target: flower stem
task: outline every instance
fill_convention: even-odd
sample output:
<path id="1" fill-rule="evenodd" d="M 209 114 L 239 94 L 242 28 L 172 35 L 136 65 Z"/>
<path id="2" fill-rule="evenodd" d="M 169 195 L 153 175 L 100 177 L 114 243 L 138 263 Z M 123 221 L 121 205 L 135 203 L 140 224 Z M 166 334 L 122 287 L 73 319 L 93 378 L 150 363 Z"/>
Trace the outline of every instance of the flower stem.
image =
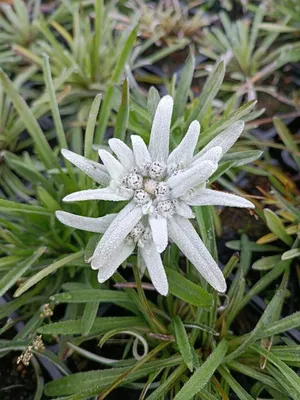
<path id="1" fill-rule="evenodd" d="M 137 266 L 135 265 L 134 264 L 133 269 L 134 275 L 136 283 L 138 295 L 142 305 L 146 312 L 156 331 L 158 330 L 159 333 L 167 334 L 168 332 L 167 330 L 156 317 L 152 311 L 145 295 L 142 285 L 139 272 Z"/>

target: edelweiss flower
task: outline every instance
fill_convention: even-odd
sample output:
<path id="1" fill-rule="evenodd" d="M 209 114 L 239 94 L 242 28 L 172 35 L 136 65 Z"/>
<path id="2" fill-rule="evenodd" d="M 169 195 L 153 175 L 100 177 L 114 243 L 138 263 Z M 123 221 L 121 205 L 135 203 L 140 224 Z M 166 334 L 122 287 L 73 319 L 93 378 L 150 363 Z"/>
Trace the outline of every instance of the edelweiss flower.
<path id="1" fill-rule="evenodd" d="M 98 280 L 101 284 L 111 277 L 119 266 L 132 254 L 136 246 L 138 246 L 139 252 L 149 273 L 152 282 L 157 291 L 163 295 L 167 295 L 168 291 L 168 284 L 167 279 L 160 255 L 155 246 L 152 240 L 151 229 L 145 225 L 142 221 L 139 221 L 121 243 L 117 250 L 111 255 L 106 264 L 99 268 L 98 273 Z M 103 233 L 107 231 L 114 231 L 114 227 L 120 225 L 120 214 L 110 214 L 106 216 L 98 218 L 83 217 L 62 211 L 56 211 L 57 218 L 63 223 L 74 228 L 97 233 Z M 92 263 L 92 268 L 98 269 L 98 267 L 94 268 Z"/>
<path id="2" fill-rule="evenodd" d="M 169 143 L 173 101 L 170 96 L 164 96 L 159 103 L 154 118 L 148 148 L 140 136 L 131 135 L 132 150 L 118 139 L 109 139 L 109 145 L 117 158 L 104 150 L 98 150 L 104 166 L 93 162 L 66 150 L 62 150 L 65 157 L 97 182 L 108 187 L 77 192 L 64 197 L 64 201 L 103 200 L 121 201 L 130 200 L 113 221 L 102 237 L 91 259 L 91 265 L 93 269 L 114 270 L 108 266 L 114 255 L 142 218 L 148 219 L 154 244 L 158 253 L 165 251 L 169 239 L 174 242 L 207 281 L 219 292 L 226 292 L 226 283 L 222 273 L 198 235 L 189 219 L 194 217 L 191 206 L 216 205 L 253 208 L 253 204 L 247 200 L 235 195 L 216 191 L 206 188 L 207 179 L 217 170 L 219 161 L 235 142 L 243 131 L 244 123 L 240 120 L 217 136 L 194 157 L 194 153 L 200 132 L 200 126 L 197 121 L 193 121 L 181 143 L 169 154 Z M 160 266 L 155 273 L 157 282 L 165 280 L 165 273 Z M 66 219 L 64 223 L 70 225 Z"/>

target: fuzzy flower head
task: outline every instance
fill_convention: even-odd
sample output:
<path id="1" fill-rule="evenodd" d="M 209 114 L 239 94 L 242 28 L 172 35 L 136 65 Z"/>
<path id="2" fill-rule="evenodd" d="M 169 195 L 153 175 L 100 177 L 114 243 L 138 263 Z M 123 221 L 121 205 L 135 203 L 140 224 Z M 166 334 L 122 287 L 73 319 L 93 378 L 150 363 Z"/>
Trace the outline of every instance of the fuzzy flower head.
<path id="1" fill-rule="evenodd" d="M 159 103 L 154 118 L 148 147 L 140 136 L 131 135 L 132 150 L 119 139 L 109 139 L 109 145 L 116 157 L 105 150 L 98 150 L 103 165 L 90 161 L 67 150 L 62 150 L 65 157 L 104 187 L 76 192 L 65 197 L 63 201 L 105 200 L 129 202 L 111 222 L 108 227 L 101 228 L 104 233 L 91 259 L 92 269 L 99 269 L 98 278 L 101 282 L 109 278 L 134 249 L 136 245 L 143 249 L 141 253 L 155 287 L 160 293 L 166 295 L 168 290 L 167 280 L 159 255 L 167 246 L 169 240 L 173 241 L 208 282 L 219 292 L 226 292 L 226 283 L 221 271 L 204 245 L 189 219 L 194 218 L 191 206 L 216 205 L 253 208 L 253 204 L 247 200 L 235 195 L 216 191 L 206 188 L 207 181 L 217 169 L 219 161 L 240 136 L 244 126 L 243 121 L 238 121 L 217 136 L 197 154 L 194 155 L 200 132 L 200 123 L 193 121 L 180 144 L 169 154 L 170 129 L 173 106 L 173 99 L 169 96 L 164 96 Z M 58 218 L 67 225 L 95 232 L 101 220 L 77 216 L 67 213 L 57 212 Z M 148 229 L 146 245 L 142 246 L 145 229 Z M 138 232 L 144 230 L 137 240 L 130 241 L 132 237 L 137 238 Z M 144 229 L 138 224 L 144 222 Z M 156 251 L 150 253 L 149 248 Z M 112 217 L 106 216 L 107 221 Z"/>

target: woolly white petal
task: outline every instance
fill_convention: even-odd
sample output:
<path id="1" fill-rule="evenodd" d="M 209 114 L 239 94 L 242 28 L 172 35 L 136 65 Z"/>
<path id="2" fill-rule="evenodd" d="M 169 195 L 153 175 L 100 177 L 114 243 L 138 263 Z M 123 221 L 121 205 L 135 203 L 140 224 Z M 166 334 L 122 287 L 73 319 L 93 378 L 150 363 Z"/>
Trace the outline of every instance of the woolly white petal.
<path id="1" fill-rule="evenodd" d="M 118 159 L 126 170 L 130 171 L 134 168 L 135 164 L 133 152 L 132 151 L 125 143 L 118 139 L 114 138 L 113 138 L 108 141 L 109 146 L 116 155 Z"/>
<path id="2" fill-rule="evenodd" d="M 189 219 L 192 218 L 196 217 L 195 216 L 192 210 L 186 202 L 178 200 L 177 200 L 175 204 L 176 213 L 181 216 Z"/>
<path id="3" fill-rule="evenodd" d="M 176 164 L 180 163 L 183 165 L 188 165 L 191 163 L 193 156 L 197 143 L 200 131 L 200 125 L 198 121 L 193 121 L 190 125 L 188 131 L 180 143 L 171 153 L 168 158 L 168 164 Z"/>
<path id="4" fill-rule="evenodd" d="M 173 106 L 173 100 L 171 96 L 164 96 L 160 101 L 157 107 L 154 118 L 152 126 L 150 138 L 149 143 L 149 151 L 153 161 L 163 162 L 166 163 L 168 158 L 169 150 L 169 145 L 170 129 L 171 121 Z"/>
<path id="5" fill-rule="evenodd" d="M 210 161 L 214 163 L 218 163 L 222 157 L 222 148 L 221 146 L 217 146 L 210 149 L 206 152 L 200 157 L 196 159 L 195 158 L 191 165 L 192 166 L 196 166 L 194 165 L 199 164 L 205 161 Z"/>
<path id="6" fill-rule="evenodd" d="M 178 174 L 174 175 L 169 178 L 167 182 L 169 186 L 172 190 L 171 191 L 171 195 L 174 199 L 184 195 L 187 191 L 195 187 L 201 183 L 207 180 L 216 170 L 218 165 L 215 163 L 208 161 L 204 161 L 204 162 L 191 167 L 184 171 L 179 171 Z"/>
<path id="7" fill-rule="evenodd" d="M 98 150 L 99 155 L 111 177 L 116 180 L 120 180 L 126 175 L 126 171 L 122 164 L 118 161 L 115 157 L 105 150 L 99 149 L 101 150 Z"/>
<path id="8" fill-rule="evenodd" d="M 100 268 L 99 267 L 98 274 L 98 280 L 101 284 L 102 283 L 109 279 L 115 272 L 122 263 L 131 255 L 134 250 L 135 246 L 135 244 L 131 245 L 128 245 L 124 243 L 122 243 L 120 247 L 115 251 L 111 258 L 107 262 L 107 263 Z"/>
<path id="9" fill-rule="evenodd" d="M 131 135 L 131 138 L 135 162 L 140 171 L 143 171 L 146 165 L 150 164 L 152 160 L 149 152 L 145 143 L 141 137 L 137 135 Z"/>
<path id="10" fill-rule="evenodd" d="M 104 233 L 107 229 L 113 220 L 116 216 L 116 214 L 109 214 L 105 216 L 98 218 L 94 218 L 81 216 L 70 213 L 63 211 L 56 211 L 55 213 L 58 220 L 64 224 L 71 227 L 91 232 Z"/>
<path id="11" fill-rule="evenodd" d="M 72 202 L 90 200 L 99 200 L 116 201 L 120 201 L 129 200 L 133 194 L 133 190 L 122 191 L 122 195 L 117 193 L 116 190 L 109 188 L 103 188 L 101 189 L 91 189 L 75 192 L 66 196 L 62 201 L 68 202 Z"/>
<path id="12" fill-rule="evenodd" d="M 218 266 L 201 240 L 191 223 L 191 222 L 184 218 L 179 216 L 174 217 L 169 219 L 168 222 L 169 237 L 174 241 L 179 248 L 191 262 L 199 272 L 208 282 L 213 288 L 220 292 L 226 292 L 226 283 L 222 273 Z"/>
<path id="13" fill-rule="evenodd" d="M 145 263 L 150 276 L 152 282 L 156 290 L 162 295 L 166 296 L 168 293 L 168 283 L 165 271 L 161 259 L 160 255 L 157 251 L 153 242 L 148 243 L 144 248 L 140 248 L 140 253 Z"/>
<path id="14" fill-rule="evenodd" d="M 105 186 L 109 184 L 110 178 L 104 165 L 101 164 L 88 159 L 82 156 L 70 151 L 66 149 L 62 149 L 61 152 L 64 157 L 82 171 L 88 176 L 101 185 Z"/>
<path id="15" fill-rule="evenodd" d="M 239 196 L 233 194 L 222 192 L 217 191 L 209 189 L 201 189 L 196 191 L 185 199 L 186 203 L 193 206 L 210 205 L 215 205 L 236 207 L 249 208 L 254 208 L 255 206 L 249 201 Z"/>
<path id="16" fill-rule="evenodd" d="M 244 122 L 242 121 L 237 121 L 213 139 L 197 154 L 195 158 L 198 158 L 212 148 L 217 146 L 221 146 L 222 148 L 222 155 L 224 155 L 233 145 L 237 140 L 241 134 L 244 128 Z"/>
<path id="17" fill-rule="evenodd" d="M 142 208 L 131 202 L 125 206 L 118 214 L 104 234 L 102 238 L 96 248 L 92 258 L 91 266 L 94 270 L 100 268 L 108 262 L 126 237 L 134 227 L 138 223 L 142 216 Z"/>
<path id="18" fill-rule="evenodd" d="M 155 245 L 158 252 L 161 253 L 164 251 L 168 244 L 168 239 L 167 220 L 164 218 L 160 217 L 156 218 L 154 217 L 150 217 L 149 220 L 150 225 L 152 234 L 153 241 Z"/>

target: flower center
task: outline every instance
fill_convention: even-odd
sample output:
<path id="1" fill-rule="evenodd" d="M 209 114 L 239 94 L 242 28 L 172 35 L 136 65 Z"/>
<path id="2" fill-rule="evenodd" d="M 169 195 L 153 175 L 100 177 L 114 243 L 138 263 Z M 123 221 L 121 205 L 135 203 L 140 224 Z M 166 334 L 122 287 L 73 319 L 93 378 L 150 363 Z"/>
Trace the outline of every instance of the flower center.
<path id="1" fill-rule="evenodd" d="M 140 175 L 136 173 L 131 173 L 125 178 L 126 180 L 127 187 L 131 189 L 142 189 L 143 185 L 143 177 Z"/>
<path id="2" fill-rule="evenodd" d="M 156 180 L 152 179 L 146 179 L 144 183 L 144 190 L 150 194 L 151 195 L 155 195 L 158 184 L 158 182 Z"/>
<path id="3" fill-rule="evenodd" d="M 122 187 L 127 190 L 129 189 L 134 191 L 133 200 L 138 204 L 144 207 L 146 209 L 142 213 L 148 214 L 149 212 L 162 215 L 168 214 L 174 210 L 174 206 L 170 200 L 170 190 L 167 183 L 162 180 L 165 176 L 167 169 L 166 164 L 159 162 L 152 162 L 151 164 L 147 164 L 147 169 L 143 172 L 135 170 L 123 178 L 121 186 Z"/>
<path id="4" fill-rule="evenodd" d="M 149 176 L 154 179 L 161 178 L 164 174 L 166 170 L 166 165 L 163 163 L 158 162 L 154 162 L 150 165 L 149 170 Z"/>
<path id="5" fill-rule="evenodd" d="M 175 212 L 175 207 L 172 201 L 170 200 L 159 201 L 155 208 L 154 213 L 165 218 L 174 214 Z"/>
<path id="6" fill-rule="evenodd" d="M 150 201 L 151 200 L 150 196 L 147 192 L 142 189 L 137 189 L 139 190 L 135 190 L 134 197 L 135 202 L 141 205 L 143 205 Z"/>
<path id="7" fill-rule="evenodd" d="M 136 244 L 141 247 L 142 247 L 152 239 L 151 229 L 149 227 L 145 227 L 143 223 L 139 222 L 132 230 L 126 238 L 125 240 L 128 245 Z"/>

